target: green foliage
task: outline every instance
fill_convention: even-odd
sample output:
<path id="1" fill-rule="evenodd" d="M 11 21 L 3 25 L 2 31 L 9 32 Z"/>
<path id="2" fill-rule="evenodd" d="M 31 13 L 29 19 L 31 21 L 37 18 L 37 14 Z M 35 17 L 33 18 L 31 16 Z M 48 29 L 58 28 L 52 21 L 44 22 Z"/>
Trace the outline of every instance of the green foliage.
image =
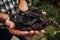
<path id="1" fill-rule="evenodd" d="M 54 6 L 53 4 L 53 0 L 34 0 L 30 3 L 33 4 L 31 6 L 32 8 L 36 8 L 40 7 L 42 10 L 47 12 L 47 14 L 45 18 L 48 19 L 53 19 L 51 20 L 55 21 L 56 24 L 54 24 L 51 26 L 45 28 L 46 32 L 46 33 L 43 38 L 41 34 L 39 36 L 40 39 L 38 40 L 60 40 L 59 36 L 60 38 L 60 32 L 57 31 L 60 31 L 60 8 Z"/>

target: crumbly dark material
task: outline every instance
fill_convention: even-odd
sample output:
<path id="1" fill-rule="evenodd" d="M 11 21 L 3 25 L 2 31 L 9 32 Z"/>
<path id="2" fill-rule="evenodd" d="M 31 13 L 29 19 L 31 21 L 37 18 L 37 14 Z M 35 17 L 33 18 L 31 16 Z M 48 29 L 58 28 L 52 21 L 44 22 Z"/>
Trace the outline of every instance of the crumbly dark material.
<path id="1" fill-rule="evenodd" d="M 16 27 L 14 28 L 24 31 L 37 30 L 40 30 L 52 24 L 52 21 L 48 20 L 49 21 L 45 21 L 44 17 L 43 19 L 42 11 L 39 9 L 31 9 L 33 8 L 29 9 L 28 11 L 24 12 L 19 12 L 16 14 L 11 14 L 10 17 L 11 21 L 13 21 L 15 23 Z"/>

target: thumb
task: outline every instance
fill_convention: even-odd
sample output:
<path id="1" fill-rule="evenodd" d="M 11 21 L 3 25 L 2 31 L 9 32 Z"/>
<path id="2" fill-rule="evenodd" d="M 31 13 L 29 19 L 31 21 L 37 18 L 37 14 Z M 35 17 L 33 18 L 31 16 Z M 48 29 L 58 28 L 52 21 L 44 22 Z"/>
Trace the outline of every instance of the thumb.
<path id="1" fill-rule="evenodd" d="M 8 22 L 10 23 L 10 27 L 9 25 L 10 29 L 14 29 L 15 25 L 12 21 Z"/>
<path id="2" fill-rule="evenodd" d="M 23 11 L 23 12 L 28 10 L 28 5 L 26 1 L 27 0 L 20 0 L 20 2 L 18 6 L 19 10 Z"/>
<path id="3" fill-rule="evenodd" d="M 13 29 L 15 26 L 15 25 L 12 21 L 8 20 L 6 20 L 5 24 L 9 29 Z"/>

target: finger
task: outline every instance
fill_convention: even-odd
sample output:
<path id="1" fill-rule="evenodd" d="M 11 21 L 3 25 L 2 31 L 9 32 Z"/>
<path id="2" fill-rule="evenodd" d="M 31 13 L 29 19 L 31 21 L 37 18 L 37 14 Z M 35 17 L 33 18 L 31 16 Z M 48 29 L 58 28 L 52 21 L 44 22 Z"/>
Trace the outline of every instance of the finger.
<path id="1" fill-rule="evenodd" d="M 18 4 L 19 8 L 18 6 L 19 9 L 19 10 L 23 11 L 23 12 L 28 10 L 28 5 L 26 1 L 26 0 L 21 1 L 23 0 L 20 0 L 19 6 Z"/>
<path id="2" fill-rule="evenodd" d="M 46 12 L 42 12 L 43 16 L 46 16 Z"/>
<path id="3" fill-rule="evenodd" d="M 41 30 L 39 31 L 43 34 L 45 34 L 45 30 Z"/>
<path id="4" fill-rule="evenodd" d="M 34 31 L 32 30 L 31 30 L 28 35 L 28 37 L 32 37 L 34 35 Z"/>
<path id="5" fill-rule="evenodd" d="M 26 35 L 30 33 L 27 31 L 23 31 L 12 29 L 14 30 L 9 30 L 10 32 L 11 33 L 15 35 L 25 36 Z"/>
<path id="6" fill-rule="evenodd" d="M 10 29 L 14 29 L 15 25 L 14 23 L 10 21 Z"/>
<path id="7" fill-rule="evenodd" d="M 7 26 L 8 27 L 11 29 L 13 29 L 15 26 L 13 22 L 9 20 L 8 19 L 5 23 Z"/>
<path id="8" fill-rule="evenodd" d="M 32 31 L 29 35 L 29 37 L 31 37 L 38 34 L 40 32 L 36 30 L 34 31 Z M 32 34 L 32 32 L 33 32 L 33 33 Z"/>
<path id="9" fill-rule="evenodd" d="M 28 33 L 30 33 L 30 35 L 34 34 L 34 31 L 32 30 Z"/>
<path id="10" fill-rule="evenodd" d="M 9 20 L 6 20 L 5 24 L 8 26 L 10 25 Z"/>
<path id="11" fill-rule="evenodd" d="M 38 34 L 40 32 L 36 30 L 35 29 L 35 34 Z"/>

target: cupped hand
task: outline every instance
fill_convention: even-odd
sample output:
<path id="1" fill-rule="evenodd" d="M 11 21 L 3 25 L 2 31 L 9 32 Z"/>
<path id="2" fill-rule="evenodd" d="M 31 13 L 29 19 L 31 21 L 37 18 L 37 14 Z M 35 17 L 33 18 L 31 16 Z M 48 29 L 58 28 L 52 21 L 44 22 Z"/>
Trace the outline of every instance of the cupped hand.
<path id="1" fill-rule="evenodd" d="M 19 36 L 27 36 L 28 37 L 29 36 L 30 37 L 30 36 L 33 36 L 39 33 L 40 31 L 42 34 L 45 34 L 45 31 L 43 30 L 38 31 L 36 30 L 34 31 L 34 30 L 31 30 L 31 31 L 21 31 L 21 30 L 17 30 L 17 29 L 15 29 L 15 25 L 14 22 L 10 21 L 9 17 L 7 18 L 5 23 L 7 25 L 7 27 L 10 33 L 14 35 L 19 35 Z M 43 13 L 43 15 L 46 15 L 46 13 L 45 12 L 42 12 Z M 44 13 L 45 13 L 45 14 Z"/>
<path id="2" fill-rule="evenodd" d="M 33 36 L 39 33 L 39 31 L 35 30 L 37 31 L 30 30 L 32 31 L 23 31 L 15 29 L 15 25 L 12 21 L 8 20 L 10 19 L 8 18 L 5 23 L 6 24 L 8 29 L 11 34 L 21 36 L 27 36 L 28 37 Z M 45 33 L 41 30 L 40 31 L 41 33 Z"/>
<path id="3" fill-rule="evenodd" d="M 5 23 L 6 24 L 8 29 L 11 34 L 23 36 L 29 36 L 34 34 L 34 31 L 33 30 L 29 31 L 23 31 L 15 29 L 15 24 L 11 21 L 10 20 L 9 18 L 8 18 Z"/>

